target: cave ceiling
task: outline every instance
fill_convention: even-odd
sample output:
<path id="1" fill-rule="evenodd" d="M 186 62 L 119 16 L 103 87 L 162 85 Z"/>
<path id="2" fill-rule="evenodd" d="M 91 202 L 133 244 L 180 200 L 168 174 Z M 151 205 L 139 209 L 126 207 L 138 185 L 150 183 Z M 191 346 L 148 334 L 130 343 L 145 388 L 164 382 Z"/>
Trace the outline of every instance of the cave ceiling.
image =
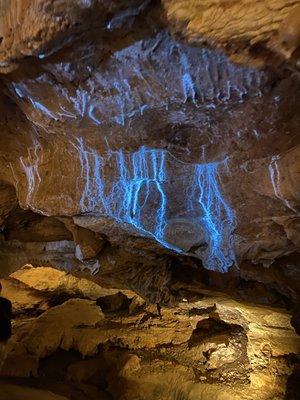
<path id="1" fill-rule="evenodd" d="M 148 263 L 152 265 L 152 273 L 163 276 L 168 257 L 188 260 L 208 270 L 223 273 L 246 268 L 249 279 L 276 281 L 264 278 L 264 270 L 276 264 L 280 275 L 296 276 L 300 249 L 300 157 L 299 112 L 300 92 L 297 51 L 299 43 L 299 1 L 274 1 L 267 7 L 265 1 L 218 2 L 218 10 L 213 1 L 130 1 L 126 2 L 114 1 L 12 1 L 2 1 L 0 24 L 1 113 L 0 118 L 0 218 L 1 227 L 0 262 L 5 274 L 28 262 L 49 263 L 68 270 L 88 268 L 95 274 L 112 276 L 114 267 L 120 280 L 125 269 Z M 144 268 L 137 273 L 130 272 L 129 280 L 143 280 Z M 294 297 L 294 288 L 289 287 L 287 297 Z M 290 260 L 281 265 L 280 259 Z"/>

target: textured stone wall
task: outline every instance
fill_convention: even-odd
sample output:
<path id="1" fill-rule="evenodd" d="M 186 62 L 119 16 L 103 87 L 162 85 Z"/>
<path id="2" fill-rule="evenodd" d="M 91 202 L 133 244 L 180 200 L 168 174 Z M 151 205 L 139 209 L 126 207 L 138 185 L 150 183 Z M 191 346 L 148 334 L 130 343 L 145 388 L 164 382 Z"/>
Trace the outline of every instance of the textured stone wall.
<path id="1" fill-rule="evenodd" d="M 285 310 L 250 305 L 241 301 L 235 301 L 219 293 L 210 293 L 210 297 L 201 297 L 202 293 L 197 284 L 193 286 L 193 292 L 185 292 L 184 297 L 171 308 L 163 307 L 158 311 L 133 292 L 102 288 L 92 282 L 49 268 L 33 268 L 28 265 L 2 281 L 4 295 L 12 299 L 13 315 L 13 335 L 6 347 L 6 356 L 0 369 L 1 397 L 6 400 L 27 395 L 32 399 L 69 399 L 98 400 L 119 399 L 202 400 L 245 400 L 297 399 L 297 370 L 296 355 L 299 349 L 300 341 L 290 324 L 290 314 Z"/>
<path id="2" fill-rule="evenodd" d="M 98 1 L 50 2 L 40 0 L 32 2 L 3 2 L 0 19 L 1 99 L 0 132 L 0 208 L 1 236 L 0 257 L 1 271 L 6 274 L 27 262 L 52 265 L 69 270 L 90 269 L 98 279 L 119 280 L 146 295 L 158 284 L 150 272 L 172 268 L 173 263 L 183 262 L 218 273 L 233 273 L 235 281 L 254 279 L 257 284 L 270 285 L 294 303 L 297 296 L 292 280 L 285 287 L 284 280 L 296 273 L 299 254 L 299 74 L 297 70 L 297 27 L 298 1 L 248 2 L 188 2 L 184 8 L 181 1 L 168 2 L 132 1 L 127 3 Z M 274 44 L 285 33 L 289 51 L 283 52 Z M 235 64 L 223 52 L 235 59 L 236 54 L 247 65 Z M 147 271 L 148 285 L 143 281 L 139 270 Z M 274 279 L 270 264 L 280 271 Z M 162 273 L 162 282 L 168 281 L 168 274 Z"/>

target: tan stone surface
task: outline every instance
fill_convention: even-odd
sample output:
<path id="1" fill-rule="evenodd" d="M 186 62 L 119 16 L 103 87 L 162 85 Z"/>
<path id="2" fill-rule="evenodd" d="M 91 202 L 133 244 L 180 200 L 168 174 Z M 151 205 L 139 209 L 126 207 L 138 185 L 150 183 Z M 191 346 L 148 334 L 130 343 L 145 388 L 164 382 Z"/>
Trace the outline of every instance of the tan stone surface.
<path id="1" fill-rule="evenodd" d="M 40 399 L 47 400 L 68 400 L 66 397 L 58 395 L 46 390 L 41 390 L 33 388 L 23 386 L 19 386 L 2 382 L 1 381 L 1 386 L 0 399 L 3 400 L 42 400 Z"/>
<path id="2" fill-rule="evenodd" d="M 288 0 L 274 0 L 270 1 L 260 0 L 249 0 L 233 1 L 221 0 L 217 1 L 209 0 L 186 1 L 182 0 L 163 0 L 169 22 L 174 25 L 174 29 L 185 37 L 191 42 L 200 44 L 207 41 L 213 45 L 224 49 L 236 59 L 245 62 L 250 62 L 257 57 L 257 62 L 263 63 L 268 62 L 267 57 L 260 59 L 259 51 L 255 55 L 255 50 L 251 52 L 251 48 L 258 44 L 279 53 L 284 58 L 290 58 L 292 54 L 300 43 L 299 23 L 300 19 L 300 1 Z"/>
<path id="3" fill-rule="evenodd" d="M 64 396 L 73 400 L 155 400 L 232 400 L 287 400 L 297 379 L 300 323 L 299 303 L 300 217 L 299 55 L 300 35 L 300 0 L 129 0 L 125 2 L 117 0 L 0 0 L 0 273 L 3 295 L 13 302 L 13 334 L 8 343 L 0 343 L 3 383 L 18 397 L 18 386 L 28 386 L 26 393 L 34 398 L 38 389 L 48 390 L 46 396 Z"/>
<path id="4" fill-rule="evenodd" d="M 72 294 L 76 293 L 80 296 L 86 297 L 92 299 L 96 299 L 108 295 L 112 295 L 118 292 L 117 290 L 103 288 L 87 279 L 80 279 L 68 273 L 54 269 L 50 267 L 39 267 L 33 268 L 29 265 L 11 274 L 11 277 L 21 282 L 34 289 L 46 292 L 59 291 Z"/>
<path id="5" fill-rule="evenodd" d="M 290 357 L 299 353 L 300 341 L 290 324 L 290 316 L 285 310 L 251 305 L 233 300 L 221 294 L 199 300 L 185 301 L 171 308 L 162 308 L 160 318 L 154 308 L 140 304 L 133 315 L 129 308 L 104 314 L 94 300 L 72 299 L 52 308 L 35 318 L 15 319 L 13 334 L 6 347 L 7 357 L 2 368 L 2 377 L 34 376 L 38 378 L 41 370 L 46 365 L 43 359 L 51 361 L 54 369 L 57 362 L 76 350 L 87 359 L 69 359 L 65 374 L 64 390 L 51 386 L 50 381 L 45 383 L 55 393 L 67 393 L 70 382 L 74 385 L 94 385 L 97 380 L 106 379 L 109 391 L 115 398 L 130 399 L 140 395 L 144 399 L 176 400 L 182 396 L 187 399 L 254 400 L 258 398 L 265 400 L 284 399 L 287 376 L 292 374 L 294 365 Z M 124 292 L 130 303 L 135 301 L 131 293 Z M 45 275 L 49 274 L 49 270 L 45 268 Z M 65 355 L 58 353 L 64 349 Z M 29 380 L 30 386 L 35 383 Z"/>
<path id="6" fill-rule="evenodd" d="M 17 314 L 18 313 L 29 313 L 35 310 L 39 310 L 39 312 L 46 310 L 48 307 L 47 302 L 44 295 L 32 290 L 24 285 L 18 283 L 18 282 L 11 279 L 7 279 L 5 280 L 1 280 L 2 290 L 1 295 L 6 298 L 12 302 L 13 312 Z"/>

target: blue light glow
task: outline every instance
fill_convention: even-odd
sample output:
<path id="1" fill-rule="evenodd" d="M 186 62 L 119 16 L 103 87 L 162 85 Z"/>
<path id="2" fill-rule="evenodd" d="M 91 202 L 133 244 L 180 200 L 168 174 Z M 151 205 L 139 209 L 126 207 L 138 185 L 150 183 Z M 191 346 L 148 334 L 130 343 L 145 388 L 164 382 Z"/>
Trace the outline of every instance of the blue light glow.
<path id="1" fill-rule="evenodd" d="M 182 87 L 184 95 L 184 102 L 186 102 L 189 98 L 194 104 L 196 100 L 196 94 L 194 86 L 193 79 L 190 73 L 190 68 L 188 60 L 186 54 L 182 53 L 181 54 L 181 58 L 180 63 L 182 67 L 184 72 L 183 72 L 181 80 L 182 82 Z"/>
<path id="2" fill-rule="evenodd" d="M 226 165 L 226 161 L 202 164 L 183 164 L 165 150 L 159 149 L 151 149 L 144 146 L 132 153 L 126 153 L 122 150 L 110 151 L 104 156 L 100 156 L 96 151 L 85 146 L 83 139 L 76 139 L 74 146 L 78 152 L 81 169 L 81 179 L 84 183 L 80 203 L 82 211 L 87 213 L 96 212 L 114 219 L 119 223 L 128 223 L 139 232 L 150 236 L 164 246 L 178 252 L 184 252 L 181 248 L 168 242 L 165 233 L 165 229 L 170 219 L 179 216 L 174 213 L 173 204 L 179 200 L 179 214 L 199 225 L 204 230 L 206 249 L 202 251 L 201 257 L 205 266 L 210 269 L 225 271 L 234 263 L 234 253 L 232 241 L 232 236 L 235 226 L 235 218 L 234 213 L 224 199 L 220 186 L 219 170 Z"/>
<path id="3" fill-rule="evenodd" d="M 207 261 L 207 265 L 217 265 L 219 268 L 213 268 L 223 270 L 225 265 L 227 270 L 230 265 L 227 261 L 235 259 L 230 244 L 225 242 L 226 246 L 224 246 L 224 233 L 235 226 L 235 217 L 233 212 L 225 201 L 220 188 L 218 171 L 219 163 L 210 163 L 208 164 L 199 164 L 195 166 L 195 185 L 197 193 L 196 197 L 199 205 L 203 211 L 202 221 L 206 237 L 206 241 L 209 245 L 209 251 Z"/>
<path id="4" fill-rule="evenodd" d="M 221 176 L 229 172 L 227 160 L 209 163 L 190 164 L 181 162 L 164 149 L 155 149 L 144 146 L 131 153 L 121 150 L 108 150 L 106 154 L 100 155 L 96 149 L 88 146 L 82 137 L 74 137 L 72 144 L 78 156 L 79 164 L 76 189 L 80 214 L 84 213 L 108 217 L 120 224 L 128 224 L 141 234 L 151 237 L 165 247 L 183 254 L 192 254 L 201 259 L 206 268 L 219 271 L 226 271 L 234 262 L 233 234 L 236 226 L 234 212 L 225 200 L 221 185 Z M 28 157 L 20 157 L 20 166 L 24 171 L 27 182 L 26 204 L 35 211 L 47 212 L 43 206 L 39 207 L 39 197 L 36 192 L 43 189 L 43 185 L 49 186 L 48 175 L 44 175 L 39 169 L 43 163 L 40 157 L 41 145 L 38 141 L 28 153 Z M 72 195 L 63 188 L 59 195 L 69 199 Z M 276 165 L 270 169 L 273 178 Z"/>
<path id="5" fill-rule="evenodd" d="M 95 67 L 91 54 L 86 54 L 86 45 L 79 47 L 78 51 L 85 54 L 82 59 L 87 70 L 89 78 L 83 79 L 76 89 L 75 94 L 72 84 L 73 77 L 77 70 L 76 62 L 51 62 L 51 66 L 54 76 L 61 77 L 53 82 L 53 78 L 47 68 L 35 79 L 27 78 L 11 84 L 16 96 L 20 97 L 25 101 L 30 101 L 33 109 L 36 109 L 48 119 L 62 120 L 69 119 L 87 118 L 92 125 L 102 126 L 108 123 L 126 126 L 132 116 L 138 116 L 147 110 L 149 112 L 154 109 L 168 109 L 169 105 L 180 104 L 184 102 L 191 103 L 198 107 L 204 105 L 209 108 L 215 108 L 219 102 L 237 101 L 242 102 L 246 96 L 261 96 L 260 84 L 263 73 L 257 69 L 252 69 L 238 66 L 229 62 L 223 54 L 204 48 L 190 48 L 175 41 L 167 35 L 159 33 L 157 37 L 141 40 L 114 52 L 109 58 Z M 42 60 L 50 54 L 39 53 L 38 57 Z M 39 122 L 47 129 L 48 123 L 44 121 Z M 25 114 L 31 114 L 27 105 Z"/>

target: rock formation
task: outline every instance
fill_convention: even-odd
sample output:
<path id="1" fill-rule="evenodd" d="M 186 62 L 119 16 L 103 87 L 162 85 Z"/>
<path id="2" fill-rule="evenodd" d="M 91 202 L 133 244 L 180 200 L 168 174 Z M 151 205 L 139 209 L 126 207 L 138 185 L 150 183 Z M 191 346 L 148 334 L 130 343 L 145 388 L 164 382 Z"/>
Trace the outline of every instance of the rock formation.
<path id="1" fill-rule="evenodd" d="M 172 308 L 161 307 L 161 315 L 133 292 L 104 289 L 93 283 L 72 277 L 48 267 L 34 268 L 27 266 L 3 282 L 3 294 L 13 298 L 14 332 L 7 346 L 7 356 L 0 373 L 1 399 L 22 398 L 64 398 L 97 400 L 108 399 L 203 399 L 268 399 L 283 398 L 286 391 L 287 399 L 295 398 L 295 388 L 292 384 L 294 363 L 293 359 L 299 350 L 300 340 L 290 325 L 289 316 L 284 310 L 249 305 L 235 301 L 221 294 L 199 300 L 201 293 L 195 285 L 194 298 L 184 299 Z"/>
<path id="2" fill-rule="evenodd" d="M 26 264 L 57 269 L 72 273 L 72 279 L 91 279 L 102 287 L 133 291 L 149 303 L 172 307 L 180 313 L 182 298 L 197 288 L 212 296 L 221 292 L 233 301 L 246 301 L 270 307 L 286 308 L 293 314 L 292 325 L 299 332 L 300 236 L 300 139 L 299 130 L 300 0 L 294 0 L 219 0 L 173 1 L 130 0 L 126 1 L 2 0 L 0 4 L 0 229 L 0 277 L 6 278 Z M 215 322 L 208 318 L 208 330 L 215 330 Z M 217 331 L 229 323 L 223 320 Z M 244 341 L 247 334 L 238 328 Z M 88 297 L 78 290 L 78 297 Z"/>

